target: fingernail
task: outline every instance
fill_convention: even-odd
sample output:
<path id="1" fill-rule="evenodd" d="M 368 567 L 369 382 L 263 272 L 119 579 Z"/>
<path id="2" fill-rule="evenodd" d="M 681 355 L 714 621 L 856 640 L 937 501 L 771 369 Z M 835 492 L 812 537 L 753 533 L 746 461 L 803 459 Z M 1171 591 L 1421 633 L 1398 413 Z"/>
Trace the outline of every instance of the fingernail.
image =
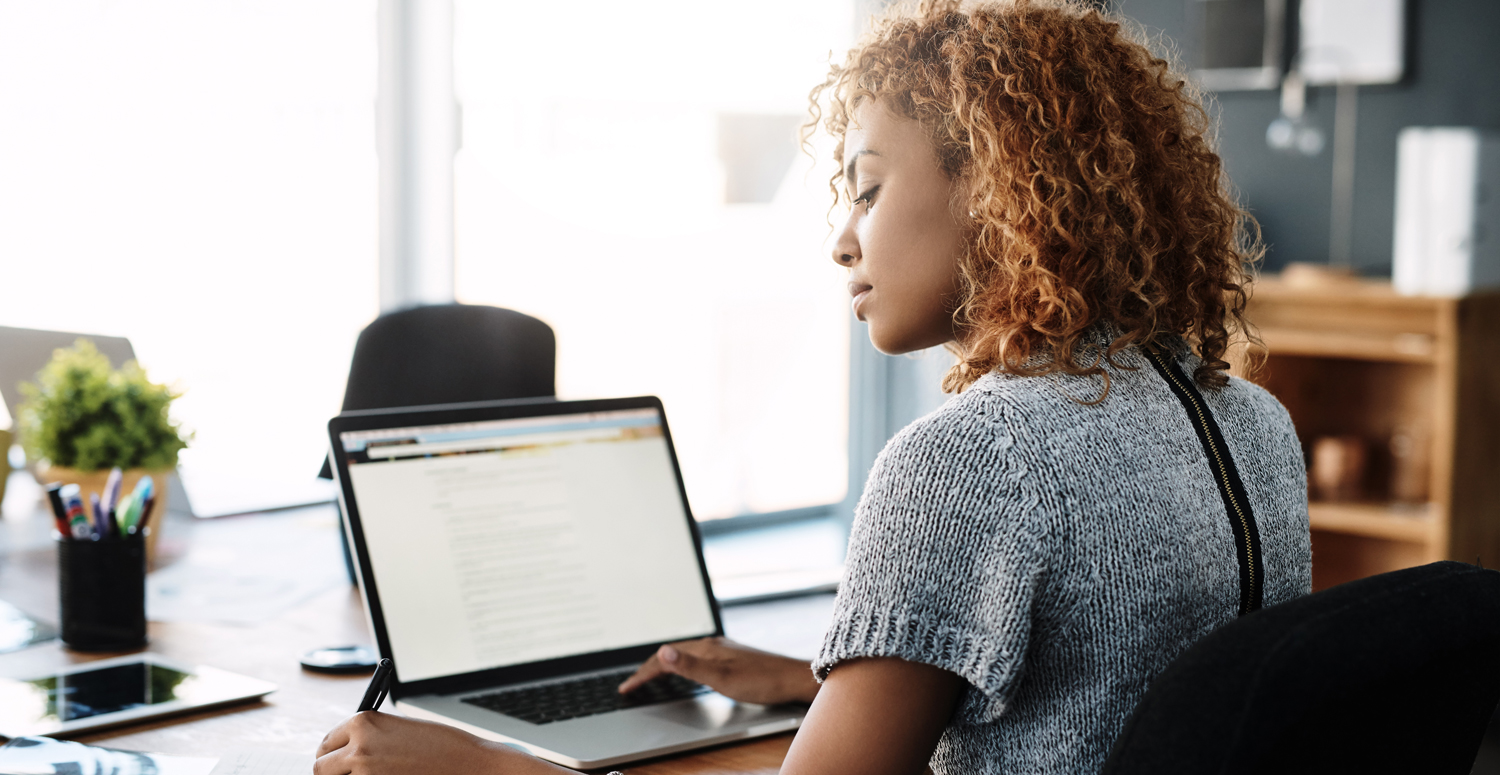
<path id="1" fill-rule="evenodd" d="M 677 662 L 679 655 L 678 651 L 670 645 L 663 645 L 659 651 L 659 658 L 666 662 L 671 663 Z"/>

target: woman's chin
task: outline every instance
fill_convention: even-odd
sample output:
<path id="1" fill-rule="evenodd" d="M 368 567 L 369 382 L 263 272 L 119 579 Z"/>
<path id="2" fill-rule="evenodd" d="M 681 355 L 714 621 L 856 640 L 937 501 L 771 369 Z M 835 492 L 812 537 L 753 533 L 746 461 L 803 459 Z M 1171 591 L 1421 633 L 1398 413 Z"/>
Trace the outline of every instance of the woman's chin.
<path id="1" fill-rule="evenodd" d="M 869 337 L 872 345 L 881 353 L 894 356 L 916 352 L 945 343 L 937 339 L 930 341 L 930 337 L 922 338 L 883 331 L 872 323 L 869 328 Z"/>

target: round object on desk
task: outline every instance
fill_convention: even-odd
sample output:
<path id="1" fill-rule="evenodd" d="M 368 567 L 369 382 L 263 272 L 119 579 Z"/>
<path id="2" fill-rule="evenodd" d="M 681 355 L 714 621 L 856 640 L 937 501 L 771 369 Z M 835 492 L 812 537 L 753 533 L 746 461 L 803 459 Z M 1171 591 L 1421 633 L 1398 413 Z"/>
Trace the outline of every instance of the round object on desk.
<path id="1" fill-rule="evenodd" d="M 379 655 L 367 646 L 343 646 L 317 649 L 305 653 L 301 659 L 301 665 L 305 669 L 317 672 L 337 674 L 355 674 L 372 672 L 379 660 Z"/>

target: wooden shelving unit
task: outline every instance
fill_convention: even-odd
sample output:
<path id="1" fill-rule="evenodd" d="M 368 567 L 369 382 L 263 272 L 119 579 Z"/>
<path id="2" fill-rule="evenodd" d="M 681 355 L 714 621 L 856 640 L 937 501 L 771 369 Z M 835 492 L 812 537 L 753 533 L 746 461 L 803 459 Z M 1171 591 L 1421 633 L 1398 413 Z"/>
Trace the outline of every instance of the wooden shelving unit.
<path id="1" fill-rule="evenodd" d="M 1272 276 L 1257 283 L 1247 314 L 1267 346 L 1260 370 L 1247 375 L 1248 353 L 1242 350 L 1232 357 L 1236 372 L 1266 386 L 1289 410 L 1306 453 L 1320 436 L 1358 436 L 1368 453 L 1361 496 L 1356 502 L 1310 502 L 1315 588 L 1439 559 L 1453 559 L 1500 568 L 1500 292 L 1454 298 L 1398 296 L 1387 282 L 1344 280 L 1302 287 Z M 1419 460 L 1426 484 L 1425 503 L 1394 503 L 1391 476 L 1413 459 Z M 1408 441 L 1408 457 L 1399 460 L 1390 451 L 1392 437 L 1399 434 Z"/>
<path id="2" fill-rule="evenodd" d="M 1385 504 L 1312 502 L 1309 506 L 1309 515 L 1312 528 L 1319 531 L 1414 543 L 1428 543 L 1432 541 L 1434 528 L 1437 522 L 1429 505 L 1407 506 Z"/>

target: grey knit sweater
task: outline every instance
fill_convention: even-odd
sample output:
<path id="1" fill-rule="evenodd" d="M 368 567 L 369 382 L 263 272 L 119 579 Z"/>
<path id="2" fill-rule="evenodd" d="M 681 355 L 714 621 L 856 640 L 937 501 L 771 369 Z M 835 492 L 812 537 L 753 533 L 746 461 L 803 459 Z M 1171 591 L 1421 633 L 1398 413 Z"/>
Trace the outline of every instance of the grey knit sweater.
<path id="1" fill-rule="evenodd" d="M 934 773 L 1095 773 L 1151 679 L 1190 643 L 1236 616 L 1240 590 L 1233 533 L 1203 449 L 1185 410 L 1141 352 L 1131 348 L 1116 359 L 1133 370 L 1108 367 L 1112 383 L 1106 400 L 1094 406 L 1073 401 L 1098 397 L 1103 379 L 1060 376 L 1025 378 L 992 373 L 894 437 L 874 465 L 857 511 L 834 618 L 813 668 L 820 681 L 843 659 L 887 655 L 942 667 L 970 684 L 931 761 Z M 1226 388 L 1201 390 L 1236 462 L 1255 516 L 1264 556 L 1264 605 L 1269 606 L 1309 592 L 1311 563 L 1303 458 L 1288 414 L 1272 396 L 1246 381 L 1233 378 Z M 1190 375 L 1200 362 L 1180 345 L 1177 362 Z"/>

